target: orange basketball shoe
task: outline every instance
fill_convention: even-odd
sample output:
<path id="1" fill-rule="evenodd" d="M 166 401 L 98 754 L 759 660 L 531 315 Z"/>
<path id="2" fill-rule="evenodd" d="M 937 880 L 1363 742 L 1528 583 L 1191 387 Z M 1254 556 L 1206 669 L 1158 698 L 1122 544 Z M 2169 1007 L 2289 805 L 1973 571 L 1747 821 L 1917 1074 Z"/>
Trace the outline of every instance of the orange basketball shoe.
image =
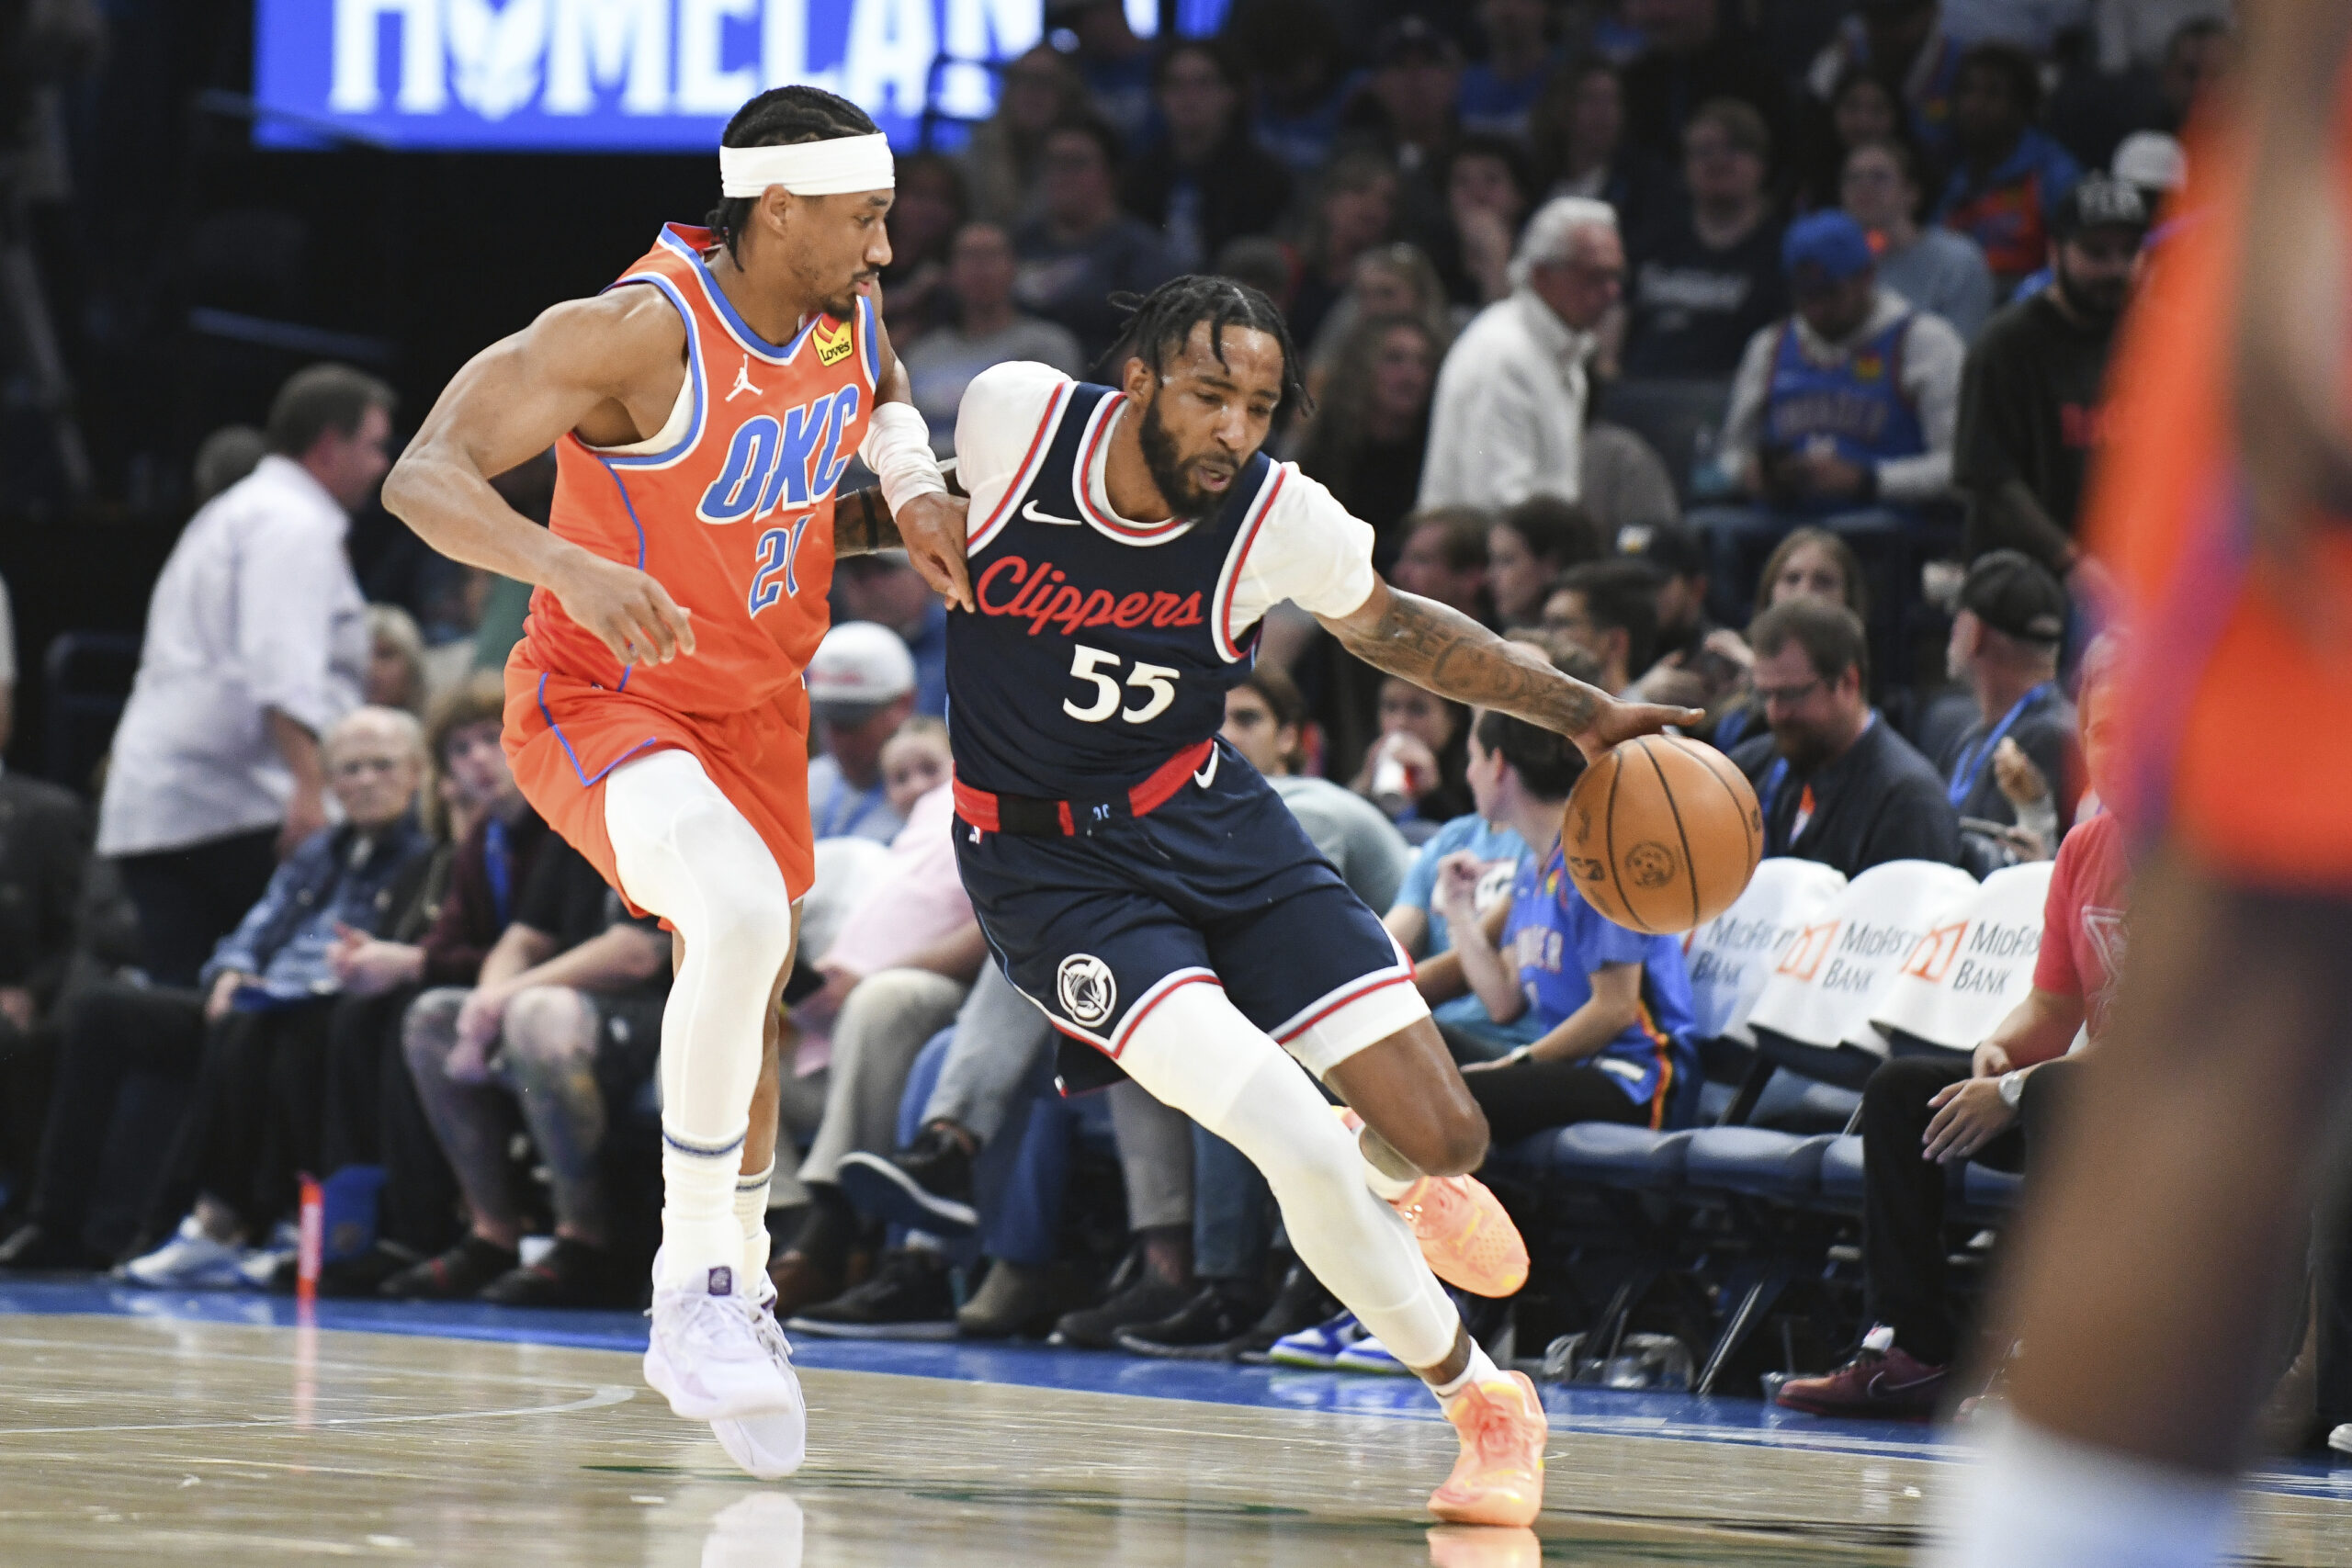
<path id="1" fill-rule="evenodd" d="M 1430 1495 L 1430 1513 L 1448 1523 L 1524 1529 L 1532 1524 L 1541 1511 L 1547 1424 L 1536 1390 L 1527 1375 L 1513 1371 L 1498 1379 L 1473 1382 L 1444 1402 L 1443 1412 L 1460 1434 L 1461 1453 L 1448 1481 Z"/>
<path id="2" fill-rule="evenodd" d="M 1467 1174 L 1442 1178 L 1424 1177 L 1392 1204 L 1408 1221 L 1432 1271 L 1442 1280 L 1477 1296 L 1496 1298 L 1510 1297 L 1524 1285 L 1529 1274 L 1529 1254 L 1517 1228 L 1489 1188 Z"/>
<path id="3" fill-rule="evenodd" d="M 1409 1224 L 1430 1268 L 1442 1280 L 1476 1295 L 1499 1299 L 1514 1294 L 1529 1278 L 1529 1258 L 1524 1242 L 1498 1199 L 1476 1178 L 1465 1174 L 1448 1177 L 1423 1177 L 1402 1195 L 1389 1201 Z M 1333 1108 L 1344 1125 L 1360 1136 L 1364 1123 L 1351 1107 Z"/>

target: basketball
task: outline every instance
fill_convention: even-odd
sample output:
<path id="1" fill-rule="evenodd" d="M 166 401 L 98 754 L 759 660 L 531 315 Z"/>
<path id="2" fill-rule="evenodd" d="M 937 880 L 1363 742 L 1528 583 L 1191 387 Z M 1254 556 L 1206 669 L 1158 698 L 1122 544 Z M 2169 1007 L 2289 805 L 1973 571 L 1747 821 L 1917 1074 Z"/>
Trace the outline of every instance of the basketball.
<path id="1" fill-rule="evenodd" d="M 1762 855 L 1763 828 L 1758 798 L 1745 776 L 1717 750 L 1693 739 L 1661 735 L 1642 737 L 1619 745 L 1589 766 L 1570 795 L 1561 832 L 1566 863 L 1582 895 L 1605 919 L 1647 934 L 1676 934 L 1700 927 L 1730 907 L 1746 888 Z"/>

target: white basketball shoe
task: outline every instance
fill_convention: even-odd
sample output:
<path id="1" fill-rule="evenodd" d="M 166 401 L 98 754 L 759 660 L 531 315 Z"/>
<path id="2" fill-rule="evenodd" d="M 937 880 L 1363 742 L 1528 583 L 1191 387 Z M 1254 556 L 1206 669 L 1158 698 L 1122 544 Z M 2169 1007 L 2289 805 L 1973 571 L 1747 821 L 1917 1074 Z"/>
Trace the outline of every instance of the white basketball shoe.
<path id="1" fill-rule="evenodd" d="M 649 1384 L 667 1398 L 674 1413 L 686 1419 L 710 1422 L 787 1414 L 805 1422 L 801 1392 L 787 1359 L 761 1325 L 774 1321 L 754 1294 L 738 1292 L 739 1268 L 714 1266 L 687 1288 L 656 1288 L 650 1314 L 652 1325 L 643 1368 Z"/>
<path id="2" fill-rule="evenodd" d="M 763 1481 L 781 1479 L 797 1472 L 806 1458 L 807 1412 L 791 1359 L 791 1345 L 774 1314 L 775 1288 L 763 1273 L 758 1277 L 756 1332 L 784 1377 L 791 1382 L 797 1398 L 789 1410 L 712 1420 L 712 1430 L 729 1456 L 747 1473 Z"/>

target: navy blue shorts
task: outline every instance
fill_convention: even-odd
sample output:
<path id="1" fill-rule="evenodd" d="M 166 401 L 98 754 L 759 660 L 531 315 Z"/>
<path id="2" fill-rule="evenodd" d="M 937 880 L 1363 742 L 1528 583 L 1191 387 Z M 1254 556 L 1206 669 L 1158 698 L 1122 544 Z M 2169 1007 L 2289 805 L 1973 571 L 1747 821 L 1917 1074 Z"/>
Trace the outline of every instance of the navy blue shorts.
<path id="1" fill-rule="evenodd" d="M 986 937 L 1010 978 L 1063 1031 L 1117 1059 L 1138 1023 L 1172 987 L 1199 981 L 1220 982 L 1239 1011 L 1317 1073 L 1426 1016 L 1407 959 L 1376 918 L 1318 852 L 1272 785 L 1220 739 L 1211 762 L 1148 816 L 1114 815 L 1085 835 L 1034 837 L 980 830 L 958 818 L 955 839 L 962 878 Z"/>

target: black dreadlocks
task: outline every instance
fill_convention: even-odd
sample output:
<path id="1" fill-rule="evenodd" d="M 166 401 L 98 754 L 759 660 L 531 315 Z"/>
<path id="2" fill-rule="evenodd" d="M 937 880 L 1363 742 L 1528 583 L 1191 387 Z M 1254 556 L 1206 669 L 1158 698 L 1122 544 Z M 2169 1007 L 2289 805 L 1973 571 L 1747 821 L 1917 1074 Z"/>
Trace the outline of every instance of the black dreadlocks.
<path id="1" fill-rule="evenodd" d="M 1223 364 L 1222 333 L 1229 325 L 1263 332 L 1275 339 L 1283 357 L 1283 400 L 1313 412 L 1302 380 L 1301 362 L 1282 311 L 1260 290 L 1228 277 L 1187 274 L 1170 280 L 1147 296 L 1114 295 L 1113 303 L 1131 314 L 1121 336 L 1097 367 L 1098 373 L 1115 382 L 1117 368 L 1129 357 L 1140 358 L 1157 373 L 1163 372 L 1166 356 L 1186 344 L 1195 325 L 1208 323 L 1212 354 Z"/>
<path id="2" fill-rule="evenodd" d="M 865 112 L 845 98 L 812 86 L 795 85 L 771 89 L 749 100 L 730 119 L 722 134 L 722 146 L 733 147 L 785 145 L 876 133 L 878 127 Z M 736 247 L 754 205 L 754 197 L 722 197 L 705 220 L 712 234 L 740 261 Z"/>

